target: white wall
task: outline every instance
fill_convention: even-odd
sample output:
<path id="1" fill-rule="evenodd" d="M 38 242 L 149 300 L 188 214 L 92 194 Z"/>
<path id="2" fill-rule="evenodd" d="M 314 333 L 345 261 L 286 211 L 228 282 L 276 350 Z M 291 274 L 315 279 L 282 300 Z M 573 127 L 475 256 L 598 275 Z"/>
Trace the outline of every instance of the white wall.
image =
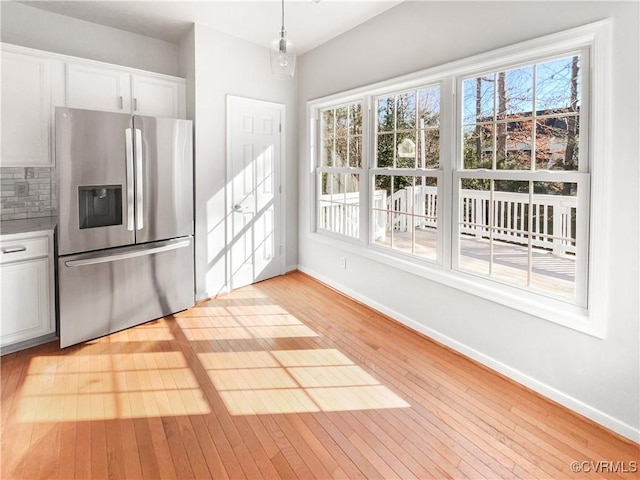
<path id="1" fill-rule="evenodd" d="M 287 231 L 285 240 L 286 254 L 286 265 L 297 265 L 297 157 L 296 98 L 295 79 L 284 80 L 273 77 L 270 72 L 268 49 L 195 24 L 195 70 L 196 208 L 196 297 L 200 299 L 215 295 L 225 289 L 226 270 L 225 209 L 226 161 L 226 95 L 246 97 L 285 104 L 286 110 L 286 167 L 283 173 L 284 205 Z"/>
<path id="2" fill-rule="evenodd" d="M 105 62 L 160 73 L 177 76 L 179 71 L 178 46 L 170 43 L 108 27 L 103 26 L 53 13 L 13 2 L 2 1 L 0 5 L 1 21 L 0 38 L 2 42 L 63 54 Z"/>
<path id="3" fill-rule="evenodd" d="M 336 245 L 318 241 L 310 232 L 310 166 L 305 150 L 307 130 L 300 127 L 300 219 L 299 264 L 300 268 L 427 334 L 627 436 L 639 439 L 640 372 L 638 206 L 639 69 L 639 3 L 551 2 L 476 2 L 406 2 L 302 56 L 299 61 L 299 124 L 306 125 L 306 101 L 336 93 L 609 17 L 613 19 L 612 143 L 606 162 L 610 167 L 605 206 L 611 233 L 607 251 L 593 252 L 610 260 L 603 272 L 607 289 L 595 294 L 608 296 L 607 337 L 601 340 L 371 260 Z M 347 257 L 348 271 L 339 270 L 338 257 Z"/>
<path id="4" fill-rule="evenodd" d="M 186 79 L 187 83 L 186 90 L 186 111 L 187 119 L 194 120 L 195 112 L 195 25 L 190 30 L 181 41 L 179 47 L 179 76 Z"/>

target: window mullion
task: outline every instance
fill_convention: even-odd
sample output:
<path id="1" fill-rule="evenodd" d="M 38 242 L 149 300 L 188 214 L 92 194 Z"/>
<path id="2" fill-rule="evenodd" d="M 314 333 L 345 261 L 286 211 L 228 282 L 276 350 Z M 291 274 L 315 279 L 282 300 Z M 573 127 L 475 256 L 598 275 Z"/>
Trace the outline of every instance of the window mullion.
<path id="1" fill-rule="evenodd" d="M 493 116 L 492 137 L 492 169 L 496 171 L 497 165 L 497 135 L 498 125 L 497 110 L 498 90 L 497 86 L 498 82 L 498 79 L 496 75 L 494 75 L 493 90 L 493 111 L 492 118 Z"/>
<path id="2" fill-rule="evenodd" d="M 363 247 L 369 243 L 371 238 L 370 225 L 373 225 L 371 216 L 373 199 L 372 196 L 372 185 L 370 173 L 369 173 L 372 161 L 371 156 L 373 151 L 370 146 L 372 129 L 370 97 L 366 95 L 362 100 L 362 104 L 361 108 L 362 116 L 361 134 L 362 138 L 361 167 L 360 180 L 359 212 L 360 224 L 359 222 L 360 234 L 360 241 Z"/>
<path id="3" fill-rule="evenodd" d="M 528 213 L 528 224 L 527 261 L 527 281 L 526 285 L 530 287 L 532 282 L 533 260 L 533 224 L 534 214 L 533 216 L 534 200 L 533 196 L 534 190 L 534 182 L 530 180 L 528 184 L 529 186 L 529 197 L 528 204 L 529 202 Z"/>
<path id="4" fill-rule="evenodd" d="M 532 103 L 533 101 L 532 110 L 532 127 L 531 150 L 530 152 L 531 160 L 530 170 L 535 171 L 537 168 L 537 163 L 536 159 L 537 153 L 537 122 L 538 120 L 536 103 L 537 105 L 537 74 L 538 66 L 534 64 L 533 71 L 533 84 Z"/>

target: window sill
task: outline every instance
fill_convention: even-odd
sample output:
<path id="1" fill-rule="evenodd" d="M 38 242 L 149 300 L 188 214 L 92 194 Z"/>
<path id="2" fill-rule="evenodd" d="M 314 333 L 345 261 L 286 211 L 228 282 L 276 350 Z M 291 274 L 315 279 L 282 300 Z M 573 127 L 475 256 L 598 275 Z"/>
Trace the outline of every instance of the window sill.
<path id="1" fill-rule="evenodd" d="M 391 267 L 417 276 L 505 306 L 539 318 L 601 339 L 605 338 L 604 326 L 596 324 L 589 310 L 544 295 L 505 285 L 471 274 L 459 271 L 447 270 L 435 263 L 407 257 L 401 254 L 396 255 L 386 249 L 370 244 L 366 246 L 347 239 L 338 239 L 331 235 L 315 232 L 309 234 L 309 239 Z"/>

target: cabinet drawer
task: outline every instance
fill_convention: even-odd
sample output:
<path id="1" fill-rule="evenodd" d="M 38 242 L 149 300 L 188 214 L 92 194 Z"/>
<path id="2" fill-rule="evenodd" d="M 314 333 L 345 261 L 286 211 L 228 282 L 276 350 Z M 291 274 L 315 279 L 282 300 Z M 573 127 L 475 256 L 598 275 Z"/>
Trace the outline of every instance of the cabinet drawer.
<path id="1" fill-rule="evenodd" d="M 22 260 L 47 256 L 49 255 L 49 237 L 37 237 L 17 240 L 4 241 L 0 242 L 0 264 L 4 264 Z"/>

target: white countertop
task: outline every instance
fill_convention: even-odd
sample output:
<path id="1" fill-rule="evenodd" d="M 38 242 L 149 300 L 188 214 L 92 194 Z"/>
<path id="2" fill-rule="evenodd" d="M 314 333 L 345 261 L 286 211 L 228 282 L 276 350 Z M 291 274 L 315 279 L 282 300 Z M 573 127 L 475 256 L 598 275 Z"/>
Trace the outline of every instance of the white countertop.
<path id="1" fill-rule="evenodd" d="M 9 235 L 27 233 L 42 231 L 53 231 L 58 223 L 58 217 L 42 217 L 40 218 L 14 220 L 9 220 L 0 222 L 0 235 Z"/>

